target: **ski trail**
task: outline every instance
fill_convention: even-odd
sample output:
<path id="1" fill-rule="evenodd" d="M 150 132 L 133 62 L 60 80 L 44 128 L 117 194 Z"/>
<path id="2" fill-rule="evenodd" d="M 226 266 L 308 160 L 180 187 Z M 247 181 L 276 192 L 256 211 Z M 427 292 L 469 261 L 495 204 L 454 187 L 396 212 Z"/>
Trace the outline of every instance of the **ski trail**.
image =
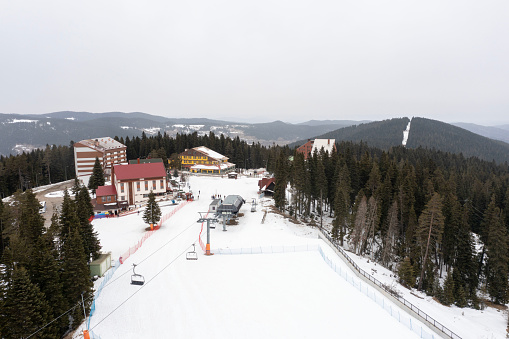
<path id="1" fill-rule="evenodd" d="M 409 132 L 410 132 L 411 118 L 407 126 L 405 131 L 403 131 L 403 136 L 402 145 L 406 147 L 406 145 L 408 140 Z"/>

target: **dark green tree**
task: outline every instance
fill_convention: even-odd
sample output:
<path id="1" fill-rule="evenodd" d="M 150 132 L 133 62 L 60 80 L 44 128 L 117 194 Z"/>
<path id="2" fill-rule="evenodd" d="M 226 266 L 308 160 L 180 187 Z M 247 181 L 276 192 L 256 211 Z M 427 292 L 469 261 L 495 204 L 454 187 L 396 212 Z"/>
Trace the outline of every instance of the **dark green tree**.
<path id="1" fill-rule="evenodd" d="M 449 271 L 448 271 L 444 284 L 443 293 L 444 293 L 442 302 L 443 304 L 448 306 L 454 303 L 455 301 L 454 292 L 455 288 L 454 287 L 454 283 L 453 274 Z"/>
<path id="2" fill-rule="evenodd" d="M 507 230 L 503 222 L 502 212 L 497 206 L 493 210 L 493 214 L 487 214 L 488 221 L 484 222 L 489 225 L 486 246 L 486 253 L 488 258 L 486 264 L 486 280 L 488 292 L 493 301 L 501 304 L 506 303 L 508 290 L 508 264 L 509 260 L 508 251 L 508 247 Z"/>
<path id="3" fill-rule="evenodd" d="M 85 252 L 83 248 L 83 242 L 77 228 L 73 228 L 67 239 L 63 246 L 61 255 L 62 259 L 62 270 L 61 276 L 63 296 L 66 300 L 66 304 L 70 307 L 74 306 L 81 302 L 81 294 L 83 293 L 84 300 L 88 300 L 85 303 L 86 312 L 89 312 L 91 304 L 93 292 L 93 284 L 90 278 L 90 273 Z M 77 307 L 71 312 L 73 321 L 70 328 L 76 328 L 83 320 L 83 308 Z"/>
<path id="4" fill-rule="evenodd" d="M 90 217 L 94 215 L 93 207 L 88 191 L 85 187 L 81 187 L 77 195 L 75 200 L 76 206 L 77 216 L 79 220 L 80 228 L 80 234 L 83 240 L 83 244 L 85 253 L 88 259 L 91 257 L 96 260 L 99 257 L 101 248 L 97 233 L 94 230 L 92 225 L 90 221 Z"/>
<path id="5" fill-rule="evenodd" d="M 67 305 L 62 293 L 62 284 L 60 280 L 59 266 L 56 259 L 57 253 L 53 253 L 52 242 L 43 237 L 38 240 L 32 266 L 31 281 L 36 284 L 44 295 L 46 300 L 51 307 L 49 313 L 51 320 L 55 319 L 61 314 L 65 312 Z M 62 317 L 50 325 L 47 329 L 54 337 L 58 337 L 64 334 L 68 327 L 68 317 Z"/>
<path id="6" fill-rule="evenodd" d="M 405 286 L 412 288 L 414 287 L 416 282 L 416 278 L 415 271 L 413 265 L 412 265 L 409 257 L 405 257 L 403 261 L 401 262 L 399 266 L 398 273 L 400 279 L 400 283 L 401 283 Z"/>
<path id="7" fill-rule="evenodd" d="M 428 256 L 430 247 L 436 247 L 437 244 L 440 243 L 444 225 L 444 218 L 442 214 L 442 200 L 439 193 L 434 193 L 423 212 L 419 218 L 419 226 L 417 230 L 418 239 L 421 246 L 423 255 L 421 272 L 418 289 L 421 290 L 424 279 L 424 274 L 426 269 Z"/>
<path id="8" fill-rule="evenodd" d="M 286 188 L 288 179 L 287 166 L 286 162 L 287 162 L 285 155 L 282 151 L 277 158 L 275 174 L 275 182 L 274 195 L 275 207 L 282 211 L 285 209 L 286 201 Z"/>
<path id="9" fill-rule="evenodd" d="M 94 165 L 92 174 L 89 180 L 88 187 L 88 188 L 92 190 L 93 194 L 95 194 L 95 190 L 99 187 L 97 186 L 102 186 L 105 184 L 104 173 L 102 166 L 98 158 L 96 157 Z"/>
<path id="10" fill-rule="evenodd" d="M 143 219 L 146 223 L 151 225 L 151 227 L 159 221 L 161 217 L 161 210 L 158 204 L 155 199 L 155 194 L 151 191 L 149 192 L 147 204 L 143 215 Z"/>
<path id="11" fill-rule="evenodd" d="M 44 295 L 37 286 L 30 281 L 29 276 L 24 267 L 14 269 L 12 275 L 12 279 L 9 281 L 4 300 L 0 309 L 0 326 L 3 338 L 26 338 L 48 322 L 49 318 L 49 307 Z M 38 338 L 50 338 L 51 334 L 46 330 L 42 330 L 37 335 Z"/>
<path id="12" fill-rule="evenodd" d="M 59 241 L 63 244 L 67 239 L 72 232 L 73 229 L 79 229 L 79 225 L 80 225 L 76 209 L 76 203 L 71 199 L 67 190 L 65 190 L 63 200 L 61 207 L 59 224 L 60 230 L 60 234 Z"/>

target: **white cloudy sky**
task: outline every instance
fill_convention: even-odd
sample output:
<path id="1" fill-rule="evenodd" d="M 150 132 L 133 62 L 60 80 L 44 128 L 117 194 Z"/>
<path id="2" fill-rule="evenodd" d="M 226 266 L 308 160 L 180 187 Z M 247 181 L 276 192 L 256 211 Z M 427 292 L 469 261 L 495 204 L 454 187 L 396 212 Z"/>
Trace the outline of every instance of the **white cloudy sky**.
<path id="1" fill-rule="evenodd" d="M 65 110 L 98 112 L 115 111 L 139 111 L 171 117 L 241 118 L 253 121 L 331 119 L 378 120 L 403 116 L 420 116 L 450 122 L 460 121 L 484 124 L 509 123 L 509 1 L 431 0 L 424 1 L 402 0 L 206 0 L 80 1 L 0 0 L 0 113 L 41 113 Z"/>

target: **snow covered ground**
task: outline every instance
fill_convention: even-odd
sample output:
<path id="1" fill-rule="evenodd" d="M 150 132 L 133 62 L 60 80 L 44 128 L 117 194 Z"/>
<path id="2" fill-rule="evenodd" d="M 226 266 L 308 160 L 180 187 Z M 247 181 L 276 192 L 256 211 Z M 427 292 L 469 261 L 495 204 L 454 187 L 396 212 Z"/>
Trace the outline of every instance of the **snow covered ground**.
<path id="1" fill-rule="evenodd" d="M 257 179 L 249 178 L 233 179 L 191 176 L 189 182 L 194 195 L 201 198 L 181 208 L 133 254 L 117 269 L 96 300 L 96 310 L 90 321 L 90 329 L 96 337 L 109 338 L 311 338 L 331 337 L 352 338 L 418 338 L 419 336 L 331 269 L 316 249 L 319 245 L 330 260 L 345 270 L 349 269 L 317 235 L 313 228 L 293 223 L 277 214 L 268 212 L 262 224 L 265 212 L 273 202 L 267 198 L 260 201 L 256 212 L 250 212 L 252 198 L 257 198 Z M 399 289 L 408 299 L 463 338 L 505 338 L 505 315 L 492 309 L 481 311 L 440 306 L 428 298 L 419 299 L 400 286 Z M 223 232 L 221 223 L 211 230 L 211 246 L 214 256 L 204 256 L 197 241 L 201 228 L 198 212 L 206 212 L 213 195 L 241 194 L 246 201 L 240 212 L 244 214 L 237 225 L 227 226 L 227 232 Z M 104 251 L 111 251 L 115 261 L 144 235 L 146 226 L 140 213 L 117 218 L 93 220 L 94 227 L 99 234 Z M 137 264 L 136 272 L 145 276 L 145 285 L 139 286 L 130 284 L 133 263 Z M 390 283 L 393 279 L 388 271 L 377 265 L 373 273 L 377 279 Z M 217 252 L 281 251 L 284 245 L 285 253 L 224 255 Z M 197 244 L 198 260 L 186 260 L 185 255 L 192 247 L 193 242 Z M 354 258 L 370 273 L 373 264 L 362 258 Z M 163 214 L 168 213 L 177 206 L 163 206 Z M 424 333 L 433 334 L 431 330 L 423 327 Z M 394 313 L 398 311 L 396 305 L 390 305 Z M 206 241 L 205 226 L 201 238 Z M 422 326 L 414 318 L 413 326 Z M 100 278 L 96 283 L 97 288 L 101 282 Z M 77 331 L 74 338 L 81 336 Z"/>

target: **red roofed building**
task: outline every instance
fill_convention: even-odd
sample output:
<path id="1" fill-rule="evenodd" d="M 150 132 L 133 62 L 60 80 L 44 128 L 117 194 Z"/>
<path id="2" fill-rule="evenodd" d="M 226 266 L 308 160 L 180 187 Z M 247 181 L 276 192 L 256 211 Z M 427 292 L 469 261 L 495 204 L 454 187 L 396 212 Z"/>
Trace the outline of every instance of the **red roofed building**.
<path id="1" fill-rule="evenodd" d="M 112 185 L 115 189 L 119 203 L 125 202 L 129 205 L 133 205 L 144 201 L 148 199 L 148 195 L 151 191 L 157 195 L 161 195 L 167 192 L 167 188 L 166 171 L 163 163 L 145 163 L 141 164 L 115 165 L 112 170 Z"/>
<path id="2" fill-rule="evenodd" d="M 96 193 L 97 203 L 99 204 L 103 204 L 116 203 L 117 199 L 116 197 L 117 193 L 115 187 L 116 186 L 110 185 L 106 186 L 98 186 Z"/>
<path id="3" fill-rule="evenodd" d="M 262 178 L 262 179 L 258 181 L 259 191 L 259 193 L 264 193 L 267 195 L 273 195 L 275 183 L 275 178 L 273 177 L 271 178 Z"/>

